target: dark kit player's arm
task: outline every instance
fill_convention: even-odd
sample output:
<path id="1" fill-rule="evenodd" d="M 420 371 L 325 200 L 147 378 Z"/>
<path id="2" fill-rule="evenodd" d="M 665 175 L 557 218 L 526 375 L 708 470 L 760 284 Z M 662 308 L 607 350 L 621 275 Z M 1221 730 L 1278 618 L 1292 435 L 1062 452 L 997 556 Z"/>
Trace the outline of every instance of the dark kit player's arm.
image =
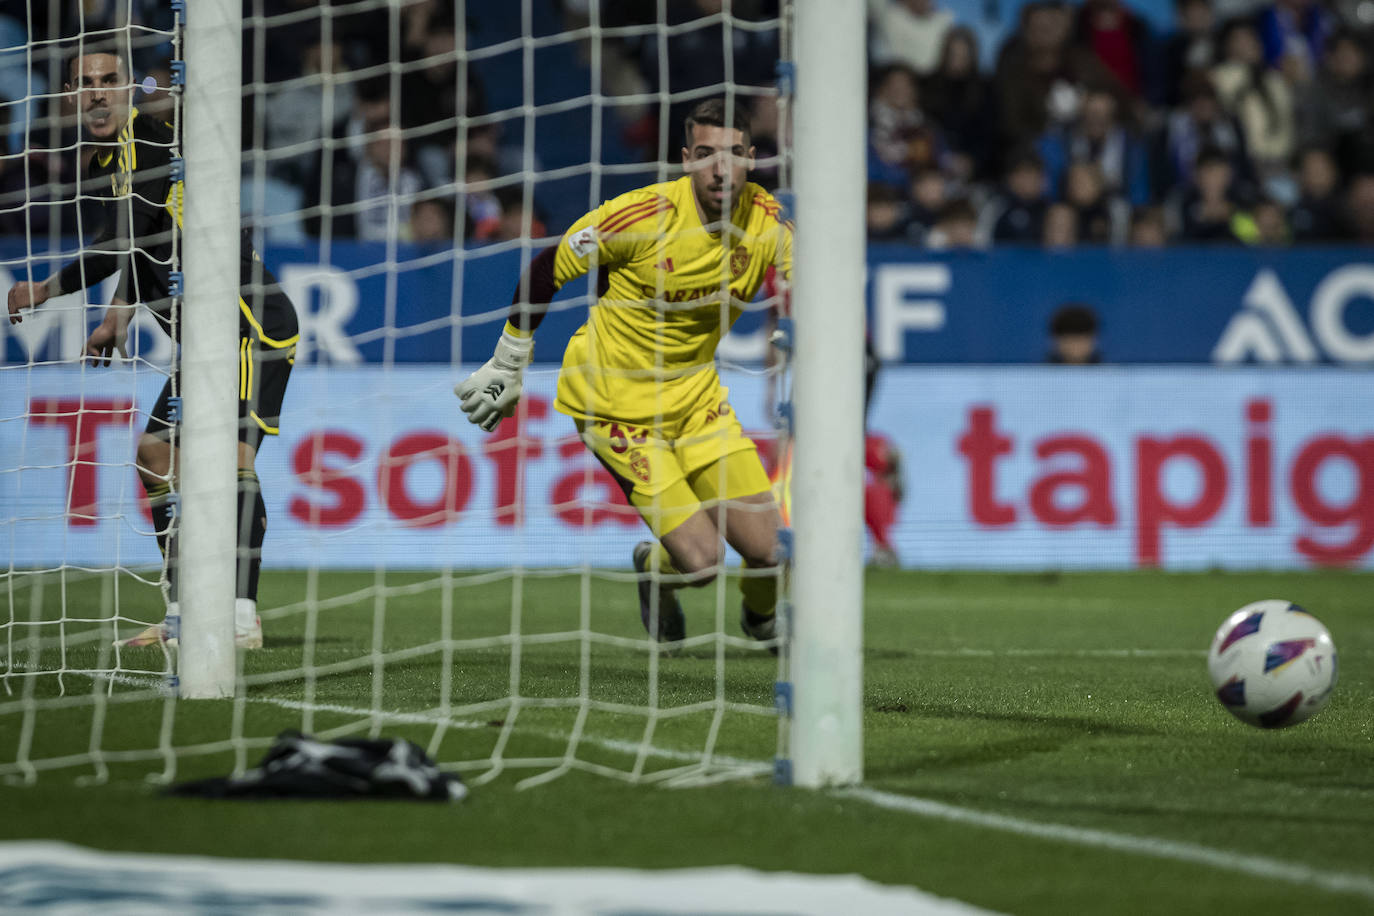
<path id="1" fill-rule="evenodd" d="M 139 175 L 130 197 L 122 199 L 108 199 L 103 203 L 104 223 L 99 235 L 83 249 L 76 259 L 46 281 L 48 296 L 64 295 L 96 284 L 124 267 L 134 247 L 150 248 L 170 241 L 168 228 L 161 226 L 164 202 L 167 198 L 168 177 L 165 165 L 158 170 L 163 174 Z"/>

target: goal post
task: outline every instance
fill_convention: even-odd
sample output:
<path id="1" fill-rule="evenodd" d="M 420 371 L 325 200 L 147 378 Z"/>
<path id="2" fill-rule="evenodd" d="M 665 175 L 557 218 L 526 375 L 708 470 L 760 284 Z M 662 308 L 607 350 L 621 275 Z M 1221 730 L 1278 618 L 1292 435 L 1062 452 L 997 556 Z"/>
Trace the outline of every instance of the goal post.
<path id="1" fill-rule="evenodd" d="M 164 781 L 246 766 L 286 728 L 328 739 L 362 735 L 407 737 L 474 784 L 538 785 L 573 770 L 644 785 L 696 786 L 766 776 L 807 788 L 861 780 L 864 13 L 810 0 L 704 6 L 683 22 L 664 3 L 635 10 L 568 6 L 561 31 L 536 23 L 554 3 L 429 5 L 357 0 L 339 8 L 241 9 L 235 0 L 172 4 L 178 18 L 67 23 L 80 41 L 122 28 L 155 50 L 130 55 L 139 110 L 175 124 L 175 177 L 186 185 L 170 269 L 181 354 L 144 308 L 123 361 L 98 371 L 82 362 L 88 326 L 117 284 L 49 304 L 5 336 L 0 389 L 0 482 L 15 508 L 4 520 L 9 555 L 0 582 L 0 779 L 33 780 L 39 772 L 90 768 L 97 780 L 137 777 Z M 727 553 L 710 588 L 682 589 L 684 636 L 660 644 L 652 618 L 661 565 L 639 569 L 645 522 L 557 406 L 560 357 L 598 299 L 596 279 L 566 285 L 546 313 L 518 412 L 491 435 L 467 422 L 452 388 L 489 357 L 520 276 L 584 213 L 643 188 L 682 181 L 680 135 L 687 111 L 705 99 L 724 98 L 727 124 L 740 106 L 758 150 L 749 230 L 786 242 L 784 209 L 796 201 L 795 283 L 765 273 L 785 248 L 714 249 L 733 279 L 706 301 L 691 267 L 655 257 L 663 286 L 648 304 L 722 316 L 715 366 L 722 399 L 704 411 L 755 442 L 761 475 L 791 476 L 787 572 Z M 241 213 L 254 230 L 254 252 L 298 313 L 300 337 L 280 420 L 254 460 L 266 515 L 260 648 L 236 651 L 237 392 Z M 176 365 L 177 649 L 152 637 L 165 609 L 155 518 L 136 464 L 140 435 Z M 0 235 L 0 268 L 11 273 L 67 262 L 97 236 L 88 219 L 42 248 Z M 751 577 L 781 580 L 781 645 L 751 619 Z M 777 362 L 768 348 L 773 309 L 791 295 L 794 360 Z M 27 194 L 50 193 L 81 217 L 79 185 L 35 180 Z M 722 66 L 677 84 L 681 61 L 707 62 L 724 49 Z M 779 432 L 773 409 L 789 396 L 794 440 Z M 80 157 L 56 119 L 50 153 Z M 28 43 L 50 54 L 66 45 L 38 36 Z"/>
<path id="2" fill-rule="evenodd" d="M 865 78 L 865 5 L 795 0 L 796 78 L 794 156 L 796 211 L 793 366 L 794 456 L 791 479 L 793 536 L 791 673 L 793 686 L 791 738 L 792 782 L 805 787 L 855 784 L 862 780 L 863 437 L 863 367 L 865 256 L 864 196 Z"/>
<path id="3" fill-rule="evenodd" d="M 236 391 L 240 240 L 239 222 L 241 10 L 238 0 L 198 0 L 186 14 L 183 154 L 187 188 L 184 206 L 181 382 L 184 407 L 179 436 L 180 531 L 178 582 L 180 610 L 179 693 L 184 698 L 215 698 L 233 696 L 236 669 L 234 637 L 236 529 L 237 422 Z"/>

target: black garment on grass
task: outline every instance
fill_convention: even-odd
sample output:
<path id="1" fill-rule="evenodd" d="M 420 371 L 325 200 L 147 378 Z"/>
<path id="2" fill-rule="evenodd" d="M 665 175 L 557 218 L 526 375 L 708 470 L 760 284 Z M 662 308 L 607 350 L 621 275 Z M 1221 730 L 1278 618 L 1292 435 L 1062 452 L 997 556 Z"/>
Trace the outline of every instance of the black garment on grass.
<path id="1" fill-rule="evenodd" d="M 255 799 L 274 798 L 388 798 L 435 801 L 459 801 L 466 797 L 468 789 L 457 774 L 441 772 L 418 745 L 403 739 L 342 739 L 332 742 L 320 741 L 293 730 L 281 733 L 259 765 L 239 776 L 223 777 L 180 783 L 168 789 L 166 795 L 197 797 Z"/>

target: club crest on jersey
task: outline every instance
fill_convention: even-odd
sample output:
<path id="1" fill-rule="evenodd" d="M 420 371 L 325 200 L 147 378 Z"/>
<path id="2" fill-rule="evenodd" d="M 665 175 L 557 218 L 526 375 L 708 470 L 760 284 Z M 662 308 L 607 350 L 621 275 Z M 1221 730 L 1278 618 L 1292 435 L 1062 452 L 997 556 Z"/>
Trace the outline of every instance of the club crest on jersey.
<path id="1" fill-rule="evenodd" d="M 736 247 L 729 257 L 729 266 L 732 279 L 738 279 L 748 268 L 750 260 L 750 254 L 748 250 L 745 246 L 741 245 Z"/>
<path id="2" fill-rule="evenodd" d="M 650 479 L 650 463 L 648 457 L 639 449 L 633 449 L 628 455 L 630 469 L 641 482 L 647 484 Z"/>
<path id="3" fill-rule="evenodd" d="M 566 243 L 572 252 L 579 258 L 587 257 L 597 246 L 597 237 L 596 230 L 592 227 L 587 227 L 567 237 Z"/>

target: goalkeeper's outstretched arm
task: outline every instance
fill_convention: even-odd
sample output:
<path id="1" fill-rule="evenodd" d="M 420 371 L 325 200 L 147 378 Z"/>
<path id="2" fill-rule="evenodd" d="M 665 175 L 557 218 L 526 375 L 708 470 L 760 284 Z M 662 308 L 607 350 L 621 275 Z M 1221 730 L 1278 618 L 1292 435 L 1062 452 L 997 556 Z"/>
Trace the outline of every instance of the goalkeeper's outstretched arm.
<path id="1" fill-rule="evenodd" d="M 547 248 L 534 258 L 515 291 L 508 319 L 492 358 L 455 388 L 455 394 L 461 399 L 461 406 L 471 422 L 490 432 L 506 417 L 512 416 L 522 391 L 523 371 L 532 358 L 534 331 L 541 322 L 554 295 L 560 286 L 555 277 L 556 248 Z"/>

